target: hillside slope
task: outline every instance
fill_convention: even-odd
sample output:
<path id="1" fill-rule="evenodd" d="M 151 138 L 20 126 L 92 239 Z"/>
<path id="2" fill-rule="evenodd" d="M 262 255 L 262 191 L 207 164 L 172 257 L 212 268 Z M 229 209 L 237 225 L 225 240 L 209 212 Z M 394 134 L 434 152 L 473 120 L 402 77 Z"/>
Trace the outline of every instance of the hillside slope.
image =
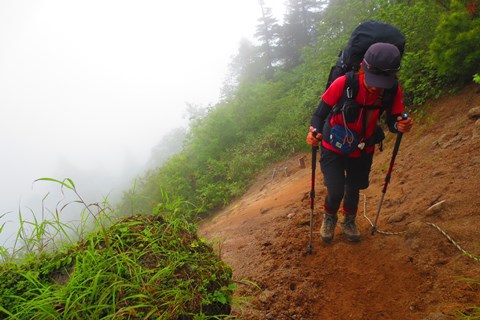
<path id="1" fill-rule="evenodd" d="M 480 279 L 480 262 L 465 255 L 442 234 L 426 222 L 434 223 L 444 230 L 465 250 L 480 257 L 480 120 L 476 122 L 466 116 L 469 110 L 480 105 L 479 87 L 471 86 L 457 94 L 444 97 L 423 108 L 424 115 L 415 119 L 416 123 L 412 132 L 404 136 L 383 205 L 378 225 L 380 230 L 404 233 L 398 235 L 370 234 L 371 225 L 360 210 L 358 222 L 363 240 L 357 244 L 346 242 L 338 225 L 332 245 L 325 245 L 319 240 L 320 212 L 325 194 L 321 173 L 317 168 L 313 255 L 306 254 L 309 232 L 311 167 L 309 154 L 298 155 L 265 171 L 245 195 L 201 225 L 199 234 L 219 244 L 221 257 L 234 268 L 234 277 L 239 283 L 238 294 L 251 296 L 250 302 L 234 310 L 239 319 L 425 319 L 436 320 L 453 318 L 457 311 L 475 313 L 471 306 L 480 306 L 480 286 L 467 282 L 464 278 Z M 394 142 L 394 135 L 388 134 L 385 143 L 385 150 L 375 155 L 370 187 L 361 194 L 361 210 L 365 204 L 367 218 L 374 220 Z M 443 200 L 442 208 L 434 213 L 426 209 Z M 300 168 L 298 158 L 306 156 L 306 168 Z M 259 289 L 242 279 L 258 283 Z"/>

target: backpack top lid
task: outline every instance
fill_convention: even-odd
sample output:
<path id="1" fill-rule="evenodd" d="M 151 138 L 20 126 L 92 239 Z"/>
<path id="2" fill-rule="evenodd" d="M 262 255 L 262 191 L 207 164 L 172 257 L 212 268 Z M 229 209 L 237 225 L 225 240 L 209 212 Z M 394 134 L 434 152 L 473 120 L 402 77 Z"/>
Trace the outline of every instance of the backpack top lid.
<path id="1" fill-rule="evenodd" d="M 348 70 L 358 70 L 361 62 L 368 48 L 373 44 L 378 42 L 389 43 L 397 47 L 401 56 L 403 55 L 405 46 L 405 38 L 402 32 L 393 25 L 375 20 L 369 20 L 362 23 L 353 31 L 349 40 L 341 55 L 342 64 L 346 66 Z"/>
<path id="2" fill-rule="evenodd" d="M 401 53 L 395 45 L 387 43 L 375 43 L 369 47 L 364 56 L 363 63 L 365 74 L 365 81 L 370 86 L 388 89 L 393 87 L 396 82 L 396 72 L 400 69 Z"/>

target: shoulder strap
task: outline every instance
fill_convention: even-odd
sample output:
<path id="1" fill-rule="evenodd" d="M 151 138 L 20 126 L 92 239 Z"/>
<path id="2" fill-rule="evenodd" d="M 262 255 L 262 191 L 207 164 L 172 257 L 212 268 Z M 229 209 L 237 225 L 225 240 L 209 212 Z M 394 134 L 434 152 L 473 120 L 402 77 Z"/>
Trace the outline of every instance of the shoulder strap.
<path id="1" fill-rule="evenodd" d="M 343 103 L 346 99 L 355 99 L 358 93 L 359 87 L 359 83 L 358 74 L 353 70 L 346 73 L 346 81 L 343 94 L 341 99 Z M 383 94 L 381 98 L 382 101 L 381 106 L 377 106 L 367 107 L 367 109 L 380 109 L 380 112 L 383 112 L 385 110 L 391 110 L 398 90 L 398 81 L 395 81 L 394 86 L 390 89 L 386 89 Z"/>
<path id="2" fill-rule="evenodd" d="M 397 94 L 398 90 L 398 81 L 395 81 L 395 82 L 394 86 L 390 89 L 385 89 L 383 95 L 382 100 L 382 104 L 381 113 L 385 110 L 389 111 L 392 109 L 396 94 Z"/>
<path id="3" fill-rule="evenodd" d="M 332 109 L 332 113 L 337 114 L 335 113 L 339 113 L 346 101 L 350 99 L 354 101 L 358 93 L 359 84 L 358 81 L 358 76 L 353 70 L 351 71 L 350 71 L 345 74 L 346 78 L 346 80 L 343 91 L 342 96 L 335 106 Z"/>
<path id="4" fill-rule="evenodd" d="M 353 99 L 355 99 L 358 93 L 359 87 L 359 85 L 358 74 L 354 71 L 353 70 L 346 73 L 346 82 L 344 90 L 344 94 L 346 98 Z"/>

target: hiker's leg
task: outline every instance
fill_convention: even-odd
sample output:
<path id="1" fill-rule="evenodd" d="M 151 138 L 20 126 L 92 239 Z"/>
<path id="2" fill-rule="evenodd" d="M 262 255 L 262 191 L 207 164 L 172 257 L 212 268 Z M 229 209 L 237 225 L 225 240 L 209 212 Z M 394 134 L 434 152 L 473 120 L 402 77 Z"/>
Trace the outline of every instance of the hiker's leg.
<path id="1" fill-rule="evenodd" d="M 361 236 L 356 224 L 357 211 L 359 199 L 359 189 L 347 184 L 345 187 L 345 194 L 343 206 L 343 220 L 340 225 L 348 241 L 357 242 L 361 240 L 360 236 Z"/>
<path id="2" fill-rule="evenodd" d="M 373 158 L 373 154 L 365 155 L 359 158 L 351 158 L 347 160 L 347 176 L 345 186 L 345 193 L 343 207 L 343 221 L 341 225 L 343 231 L 349 241 L 356 242 L 360 241 L 360 233 L 356 225 L 356 221 L 359 199 L 359 190 L 367 188 L 369 184 L 369 175 Z"/>
<path id="3" fill-rule="evenodd" d="M 327 194 L 324 205 L 323 222 L 320 231 L 320 235 L 323 241 L 327 243 L 331 242 L 334 236 L 334 232 L 337 221 L 337 213 L 344 194 L 345 174 L 345 161 L 342 156 L 323 148 L 320 163 L 321 168 L 324 178 L 324 183 L 327 188 Z"/>
<path id="4" fill-rule="evenodd" d="M 324 206 L 325 211 L 330 214 L 336 214 L 339 208 L 344 195 L 345 185 L 345 157 L 327 149 L 321 147 L 321 153 L 320 166 L 324 179 L 324 183 L 327 188 L 327 194 Z"/>
<path id="5" fill-rule="evenodd" d="M 356 189 L 360 190 L 368 188 L 369 184 L 369 176 L 371 169 L 373 158 L 373 152 L 362 156 L 358 158 L 347 158 L 346 167 L 346 179 L 345 183 L 352 191 Z"/>
<path id="6" fill-rule="evenodd" d="M 343 203 L 343 212 L 349 214 L 356 214 L 359 202 L 359 190 L 357 187 L 347 184 L 345 186 L 345 193 Z"/>

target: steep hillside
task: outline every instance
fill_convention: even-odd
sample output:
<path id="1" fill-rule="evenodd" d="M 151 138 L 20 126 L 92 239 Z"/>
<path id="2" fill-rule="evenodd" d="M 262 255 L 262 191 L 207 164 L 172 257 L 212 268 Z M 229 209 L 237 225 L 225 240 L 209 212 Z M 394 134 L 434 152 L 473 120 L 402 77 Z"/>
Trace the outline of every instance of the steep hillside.
<path id="1" fill-rule="evenodd" d="M 472 278 L 480 281 L 480 262 L 464 254 L 439 231 L 428 223 L 435 223 L 468 252 L 480 257 L 480 120 L 476 121 L 468 117 L 469 110 L 480 105 L 480 94 L 477 86 L 471 86 L 457 94 L 444 97 L 423 108 L 421 114 L 413 115 L 416 121 L 414 131 L 404 136 L 382 208 L 378 226 L 380 230 L 403 233 L 394 235 L 376 234 L 370 235 L 371 225 L 366 217 L 374 218 L 392 151 L 394 135 L 387 135 L 384 152 L 376 154 L 369 188 L 361 194 L 361 209 L 365 208 L 365 213 L 359 212 L 358 222 L 363 237 L 361 243 L 353 244 L 346 241 L 338 227 L 332 245 L 325 245 L 319 240 L 320 213 L 325 193 L 321 173 L 317 168 L 313 254 L 306 254 L 309 232 L 311 167 L 309 154 L 298 155 L 265 171 L 247 193 L 203 224 L 200 230 L 201 235 L 219 244 L 221 257 L 232 266 L 239 287 L 238 294 L 251 296 L 249 302 L 234 310 L 239 319 L 423 319 L 436 320 L 453 318 L 459 310 L 468 314 L 476 313 L 472 306 L 480 306 L 480 286 L 464 279 Z M 298 159 L 304 155 L 306 160 L 306 168 L 300 168 Z M 427 209 L 440 202 L 438 210 Z M 250 281 L 259 285 L 258 289 Z"/>

